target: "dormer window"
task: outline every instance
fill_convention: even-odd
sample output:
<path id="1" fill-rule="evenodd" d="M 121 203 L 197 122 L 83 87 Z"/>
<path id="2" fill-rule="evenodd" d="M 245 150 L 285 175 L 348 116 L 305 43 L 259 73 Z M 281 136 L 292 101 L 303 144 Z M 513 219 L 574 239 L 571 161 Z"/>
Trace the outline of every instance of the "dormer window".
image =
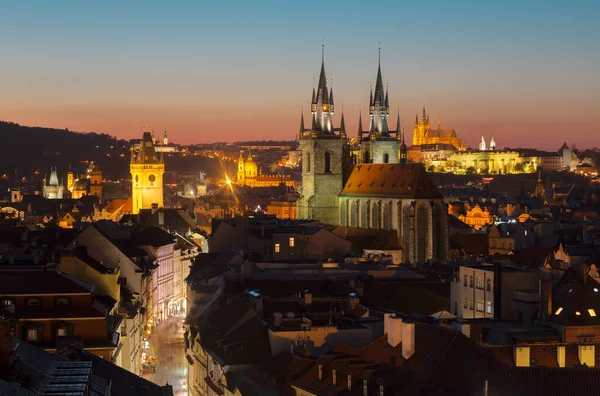
<path id="1" fill-rule="evenodd" d="M 596 314 L 594 309 L 588 309 L 588 312 L 591 317 L 596 317 Z"/>
<path id="2" fill-rule="evenodd" d="M 295 243 L 295 239 L 294 237 L 290 237 L 289 240 L 289 247 L 294 247 Z"/>
<path id="3" fill-rule="evenodd" d="M 6 298 L 6 297 L 1 299 L 1 303 L 3 307 L 7 307 L 13 304 L 14 304 L 14 300 L 10 298 Z"/>
<path id="4" fill-rule="evenodd" d="M 323 379 L 322 370 L 323 372 L 323 367 L 322 365 L 318 365 L 318 376 L 319 380 L 322 380 Z"/>
<path id="5" fill-rule="evenodd" d="M 337 385 L 336 382 L 337 378 L 336 373 L 336 369 L 333 369 L 332 371 L 332 375 L 333 385 Z"/>
<path id="6" fill-rule="evenodd" d="M 56 335 L 57 337 L 61 337 L 73 335 L 74 324 L 64 322 L 63 323 L 59 323 L 56 327 Z"/>
<path id="7" fill-rule="evenodd" d="M 363 396 L 368 396 L 368 382 L 365 378 L 365 380 L 363 380 Z"/>
<path id="8" fill-rule="evenodd" d="M 30 307 L 41 307 L 42 303 L 41 299 L 37 298 L 31 298 L 27 299 L 27 306 Z"/>
<path id="9" fill-rule="evenodd" d="M 352 389 L 352 377 L 353 376 L 349 375 L 347 377 L 347 383 L 348 391 L 351 391 Z"/>
<path id="10" fill-rule="evenodd" d="M 57 297 L 55 300 L 55 305 L 58 306 L 66 306 L 70 305 L 70 299 L 67 297 Z"/>

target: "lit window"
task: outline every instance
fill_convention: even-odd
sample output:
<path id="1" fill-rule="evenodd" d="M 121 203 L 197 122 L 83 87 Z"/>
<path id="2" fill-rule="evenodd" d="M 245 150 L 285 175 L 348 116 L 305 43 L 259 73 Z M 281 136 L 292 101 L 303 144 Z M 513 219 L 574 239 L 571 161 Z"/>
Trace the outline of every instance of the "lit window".
<path id="1" fill-rule="evenodd" d="M 280 245 L 281 244 L 277 243 L 275 245 L 275 252 L 278 253 L 280 252 Z"/>
<path id="2" fill-rule="evenodd" d="M 597 292 L 599 291 L 598 288 L 593 288 L 594 292 L 598 293 Z"/>
<path id="3" fill-rule="evenodd" d="M 31 328 L 27 330 L 27 341 L 38 341 L 38 329 L 36 328 Z"/>
<path id="4" fill-rule="evenodd" d="M 591 317 L 596 317 L 596 314 L 594 309 L 588 309 L 588 313 L 589 313 Z"/>
<path id="5" fill-rule="evenodd" d="M 560 306 L 555 312 L 554 314 L 557 315 L 559 315 L 563 310 L 562 306 L 561 308 Z"/>
<path id="6" fill-rule="evenodd" d="M 289 247 L 294 247 L 295 240 L 294 237 L 290 237 L 289 240 Z"/>
<path id="7" fill-rule="evenodd" d="M 491 301 L 487 301 L 486 312 L 488 314 L 492 314 L 492 305 Z"/>
<path id="8" fill-rule="evenodd" d="M 67 328 L 65 327 L 59 327 L 57 330 L 57 336 L 67 336 L 68 334 Z"/>
<path id="9" fill-rule="evenodd" d="M 576 316 L 580 316 L 582 314 L 578 311 L 575 312 Z"/>
<path id="10" fill-rule="evenodd" d="M 571 288 L 568 292 L 568 293 L 572 293 L 573 289 Z"/>

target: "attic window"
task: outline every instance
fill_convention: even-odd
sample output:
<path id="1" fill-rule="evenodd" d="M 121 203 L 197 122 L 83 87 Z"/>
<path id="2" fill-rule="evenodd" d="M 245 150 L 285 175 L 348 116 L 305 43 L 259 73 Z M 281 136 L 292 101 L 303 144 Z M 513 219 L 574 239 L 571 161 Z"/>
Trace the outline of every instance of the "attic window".
<path id="1" fill-rule="evenodd" d="M 580 316 L 582 314 L 578 311 L 575 312 L 576 316 Z"/>
<path id="2" fill-rule="evenodd" d="M 594 309 L 588 309 L 588 312 L 591 317 L 596 317 L 596 314 Z"/>
<path id="3" fill-rule="evenodd" d="M 558 315 L 563 311 L 563 307 L 559 307 L 555 312 L 555 313 L 553 314 Z"/>

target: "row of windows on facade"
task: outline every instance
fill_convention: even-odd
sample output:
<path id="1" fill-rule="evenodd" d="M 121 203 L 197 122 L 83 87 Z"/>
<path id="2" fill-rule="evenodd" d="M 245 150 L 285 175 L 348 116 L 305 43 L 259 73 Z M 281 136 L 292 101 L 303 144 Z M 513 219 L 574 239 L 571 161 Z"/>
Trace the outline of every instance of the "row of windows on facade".
<path id="1" fill-rule="evenodd" d="M 68 306 L 72 303 L 69 297 L 55 297 L 54 302 L 54 306 Z M 43 303 L 41 298 L 26 298 L 26 306 L 31 307 L 42 307 Z M 15 300 L 12 298 L 2 297 L 2 305 L 6 307 L 11 305 L 15 305 Z"/>
<path id="2" fill-rule="evenodd" d="M 463 286 L 473 288 L 474 286 L 473 279 L 474 279 L 472 275 L 470 276 L 464 275 L 464 277 Z M 475 277 L 475 288 L 482 290 L 484 290 L 484 279 L 480 277 Z M 486 291 L 492 292 L 492 284 L 491 279 L 486 279 L 485 283 L 486 283 L 485 287 Z"/>
<path id="3" fill-rule="evenodd" d="M 492 301 L 476 300 L 475 307 L 477 312 L 484 312 L 484 309 L 487 314 L 492 314 Z M 466 298 L 464 300 L 463 308 L 466 309 L 473 310 L 474 306 L 474 302 L 472 299 Z"/>
<path id="4" fill-rule="evenodd" d="M 289 240 L 289 247 L 294 247 L 295 245 L 295 239 L 294 237 L 290 237 Z M 280 245 L 279 243 L 275 243 L 274 247 L 275 251 L 275 253 L 279 253 L 280 251 Z"/>
<path id="5" fill-rule="evenodd" d="M 368 380 L 364 379 L 363 382 L 363 396 L 368 396 Z M 333 368 L 332 373 L 332 379 L 333 385 L 337 385 L 337 370 Z M 352 389 L 352 377 L 349 373 L 347 376 L 347 382 L 348 390 L 351 391 Z M 323 366 L 319 364 L 318 369 L 318 376 L 319 380 L 323 380 Z M 379 387 L 379 392 L 380 396 L 384 396 L 385 392 L 385 388 L 382 384 Z"/>
<path id="6" fill-rule="evenodd" d="M 346 226 L 369 228 L 381 228 L 387 230 L 392 229 L 393 225 L 392 207 L 393 203 L 390 201 L 386 202 L 365 200 L 360 201 L 356 200 L 351 201 L 345 200 L 341 202 L 340 211 L 341 226 Z M 397 214 L 399 226 L 410 227 L 411 217 L 411 206 L 405 205 L 401 202 L 397 202 Z M 416 212 L 417 221 L 419 222 L 419 227 L 428 225 L 428 215 L 426 205 L 420 205 Z M 432 210 L 431 213 L 434 221 L 437 222 L 437 216 L 438 210 Z"/>
<path id="7" fill-rule="evenodd" d="M 38 342 L 43 341 L 44 329 L 44 325 L 40 324 L 32 324 L 26 326 L 26 340 L 29 342 Z M 72 336 L 74 333 L 74 325 L 70 323 L 64 322 L 55 326 L 55 337 Z"/>

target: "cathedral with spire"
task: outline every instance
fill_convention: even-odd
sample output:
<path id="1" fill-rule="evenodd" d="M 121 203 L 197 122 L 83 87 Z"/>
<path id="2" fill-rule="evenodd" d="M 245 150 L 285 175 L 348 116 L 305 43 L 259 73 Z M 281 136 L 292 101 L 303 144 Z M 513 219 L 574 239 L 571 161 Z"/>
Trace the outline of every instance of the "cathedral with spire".
<path id="1" fill-rule="evenodd" d="M 451 145 L 458 151 L 463 151 L 467 149 L 466 143 L 458 137 L 455 130 L 451 128 L 442 129 L 441 124 L 441 119 L 438 115 L 437 129 L 432 129 L 431 127 L 430 118 L 426 111 L 425 106 L 423 106 L 422 118 L 419 121 L 419 114 L 416 115 L 413 133 L 412 146 L 418 146 L 431 145 L 435 144 L 440 145 L 440 144 Z"/>
<path id="2" fill-rule="evenodd" d="M 421 164 L 408 162 L 407 149 L 398 113 L 395 130 L 389 129 L 389 96 L 383 85 L 380 57 L 379 58 L 375 91 L 371 90 L 369 102 L 369 130 L 363 130 L 361 115 L 358 130 L 359 155 L 352 156 L 342 111 L 338 127 L 334 126 L 335 107 L 332 88 L 328 87 L 323 53 L 318 85 L 313 88 L 311 103 L 311 129 L 305 128 L 304 114 L 301 115 L 299 137 L 302 153 L 302 187 L 300 197 L 297 202 L 298 217 L 318 220 L 323 223 L 339 226 L 372 229 L 396 230 L 402 251 L 402 260 L 406 262 L 422 263 L 431 260 L 442 260 L 447 257 L 448 245 L 447 209 L 440 193 Z"/>

